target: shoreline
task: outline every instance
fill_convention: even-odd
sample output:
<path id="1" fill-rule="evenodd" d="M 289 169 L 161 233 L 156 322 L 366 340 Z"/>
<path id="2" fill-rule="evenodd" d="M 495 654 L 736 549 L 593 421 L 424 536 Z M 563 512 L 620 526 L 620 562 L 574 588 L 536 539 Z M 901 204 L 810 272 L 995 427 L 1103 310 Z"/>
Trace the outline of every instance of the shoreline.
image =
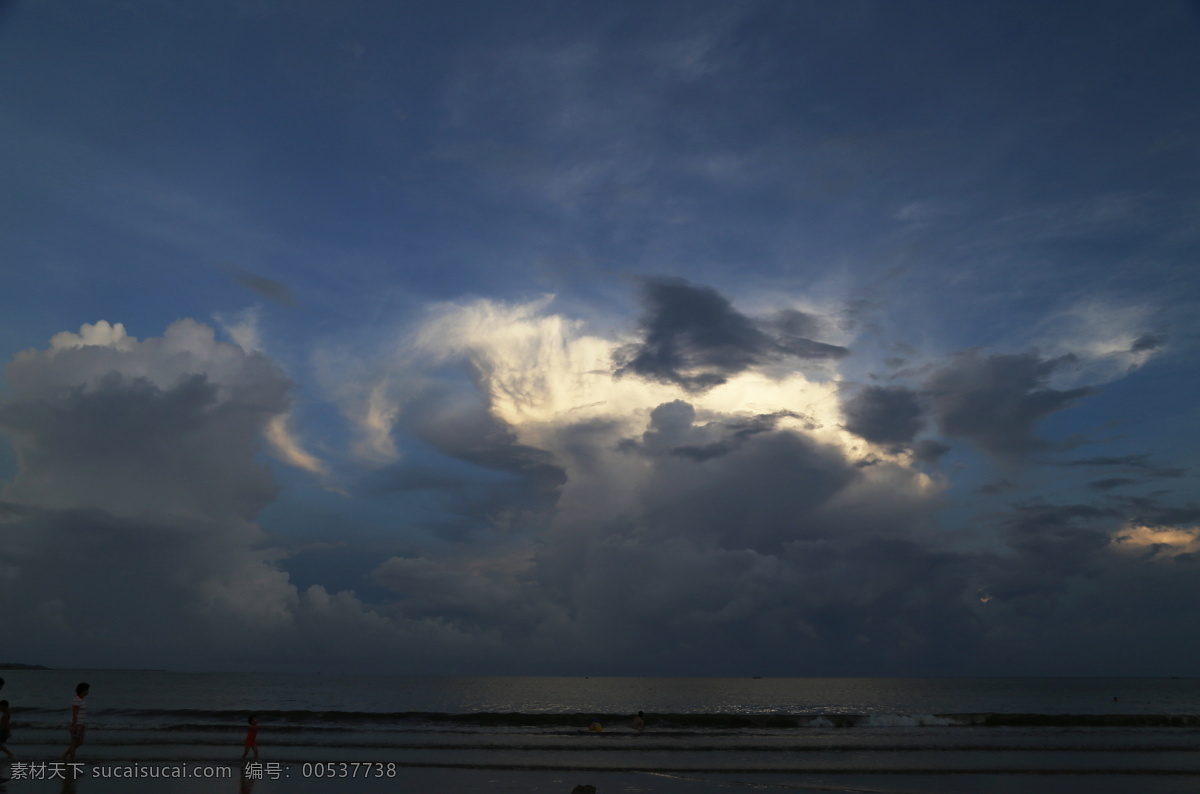
<path id="1" fill-rule="evenodd" d="M 1195 790 L 1195 773 L 1128 773 L 1071 771 L 1037 772 L 958 771 L 941 773 L 886 771 L 865 774 L 860 771 L 789 773 L 768 772 L 738 773 L 505 769 L 408 765 L 382 777 L 321 777 L 280 770 L 277 776 L 265 771 L 262 777 L 248 776 L 240 763 L 138 764 L 82 764 L 84 773 L 74 779 L 16 779 L 0 783 L 0 792 L 17 791 L 28 794 L 206 794 L 211 791 L 244 794 L 391 794 L 398 789 L 408 792 L 474 791 L 506 794 L 569 794 L 576 785 L 594 785 L 597 793 L 636 792 L 640 794 L 728 794 L 741 790 L 824 792 L 851 794 L 957 794 L 965 790 L 980 794 L 1009 794 L 1015 781 L 1023 794 L 1123 794 L 1131 790 L 1152 794 L 1179 794 Z"/>

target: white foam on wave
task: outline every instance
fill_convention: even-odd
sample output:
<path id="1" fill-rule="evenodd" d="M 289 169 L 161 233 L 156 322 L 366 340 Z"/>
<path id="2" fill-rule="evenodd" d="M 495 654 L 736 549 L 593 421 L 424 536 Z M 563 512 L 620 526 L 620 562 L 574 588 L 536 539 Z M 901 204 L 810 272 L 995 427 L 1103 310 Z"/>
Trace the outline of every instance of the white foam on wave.
<path id="1" fill-rule="evenodd" d="M 916 714 L 912 715 L 898 714 L 877 714 L 869 715 L 863 724 L 872 727 L 920 727 L 949 726 L 959 724 L 958 722 L 950 718 L 927 714 Z"/>

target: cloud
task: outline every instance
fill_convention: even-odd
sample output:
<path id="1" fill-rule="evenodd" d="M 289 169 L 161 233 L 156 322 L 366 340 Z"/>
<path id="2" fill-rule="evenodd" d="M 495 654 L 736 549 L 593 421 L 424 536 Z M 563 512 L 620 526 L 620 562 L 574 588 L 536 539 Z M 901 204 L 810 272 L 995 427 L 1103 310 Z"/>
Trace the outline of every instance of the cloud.
<path id="1" fill-rule="evenodd" d="M 282 282 L 246 271 L 236 267 L 232 272 L 233 277 L 242 286 L 263 298 L 286 308 L 294 308 L 297 304 L 291 288 Z"/>
<path id="2" fill-rule="evenodd" d="M 1071 461 L 1064 465 L 1075 466 L 1122 466 L 1140 468 L 1145 468 L 1147 465 L 1148 455 L 1141 455 L 1131 454 L 1122 456 L 1101 456 Z"/>
<path id="3" fill-rule="evenodd" d="M 1161 560 L 1174 558 L 1184 555 L 1200 555 L 1200 527 L 1157 527 L 1133 525 L 1117 531 L 1113 536 L 1113 541 L 1121 551 L 1154 560 Z"/>
<path id="4" fill-rule="evenodd" d="M 271 454 L 279 461 L 313 474 L 332 490 L 338 490 L 329 485 L 331 473 L 324 462 L 305 448 L 301 440 L 293 430 L 293 417 L 290 412 L 285 415 L 276 416 L 268 423 L 264 432 Z M 259 307 L 248 307 L 230 318 L 217 312 L 213 318 L 244 352 L 266 353 L 259 329 L 261 314 Z"/>
<path id="5" fill-rule="evenodd" d="M 912 442 L 923 425 L 923 411 L 915 393 L 902 387 L 871 386 L 862 390 L 847 402 L 843 407 L 846 418 L 845 426 L 847 430 L 875 443 L 888 444 L 903 444 Z"/>
<path id="6" fill-rule="evenodd" d="M 685 368 L 676 379 L 613 377 L 582 363 L 602 360 L 606 347 L 575 322 L 542 316 L 548 305 L 513 307 L 467 303 L 435 318 L 443 364 L 461 359 L 473 376 L 444 384 L 435 404 L 471 406 L 444 424 L 464 433 L 449 449 L 467 450 L 482 442 L 543 451 L 564 476 L 534 511 L 492 530 L 505 541 L 396 563 L 393 584 L 404 583 L 406 613 L 431 614 L 444 604 L 448 622 L 466 635 L 489 628 L 499 636 L 569 644 L 581 654 L 669 663 L 673 670 L 745 669 L 767 658 L 789 658 L 826 670 L 863 670 L 864 649 L 884 647 L 895 664 L 917 670 L 958 660 L 974 669 L 1051 669 L 1038 645 L 1060 644 L 1065 628 L 1085 620 L 1078 599 L 1091 598 L 1113 610 L 1150 575 L 1136 558 L 1116 554 L 1112 535 L 1133 510 L 1161 521 L 1187 518 L 1143 505 L 1045 504 L 1012 508 L 963 533 L 942 534 L 937 527 L 946 482 L 920 474 L 912 462 L 936 458 L 946 447 L 929 439 L 913 460 L 846 431 L 857 427 L 879 439 L 904 438 L 923 404 L 942 432 L 969 440 L 1003 459 L 1051 446 L 1034 435 L 1038 421 L 1091 392 L 1051 388 L 1052 375 L 1072 362 L 1026 355 L 963 354 L 929 374 L 916 390 L 874 391 L 869 399 L 899 395 L 898 421 L 885 411 L 876 431 L 863 410 L 841 429 L 836 389 L 795 377 L 789 388 L 773 391 L 755 365 L 723 368 L 724 383 L 696 391 Z M 466 560 L 488 566 L 511 555 L 526 561 L 520 567 L 475 576 Z M 1074 633 L 1081 643 L 1098 650 L 1108 641 Z M 1133 638 L 1141 629 L 1109 623 L 1107 628 Z M 437 596 L 427 605 L 420 603 L 421 581 Z M 736 340 L 749 326 L 736 323 L 723 338 Z M 1082 658 L 1079 650 L 1061 647 L 1062 658 Z M 505 416 L 502 433 L 485 418 Z M 1182 578 L 1172 592 L 1192 592 Z M 586 339 L 590 357 L 576 357 Z M 813 416 L 796 408 L 817 405 Z"/>
<path id="7" fill-rule="evenodd" d="M 298 592 L 279 565 L 283 555 L 255 523 L 258 513 L 277 496 L 277 484 L 259 457 L 263 438 L 289 412 L 291 381 L 264 355 L 215 340 L 211 327 L 181 319 L 158 338 L 134 339 L 118 324 L 85 325 L 78 334 L 57 334 L 48 349 L 22 351 L 6 370 L 13 397 L 0 405 L 0 428 L 10 437 L 19 457 L 19 471 L 0 493 L 0 524 L 6 540 L 0 558 L 6 629 L 19 633 L 24 651 L 59 664 L 145 666 L 149 664 L 223 665 L 253 657 L 259 644 L 265 657 L 301 646 L 313 592 Z M 359 622 L 372 620 L 359 604 Z"/>
<path id="8" fill-rule="evenodd" d="M 22 467 L 0 502 L 0 594 L 16 606 L 7 623 L 29 648 L 64 659 L 80 647 L 135 667 L 134 652 L 210 664 L 328 664 L 353 669 L 624 673 L 769 674 L 800 664 L 821 674 L 876 674 L 884 652 L 889 673 L 927 674 L 953 670 L 1052 672 L 1045 647 L 1064 659 L 1096 654 L 1112 638 L 1087 635 L 1084 603 L 1115 612 L 1152 582 L 1150 567 L 1171 573 L 1164 593 L 1175 600 L 1196 594 L 1194 581 L 1172 572 L 1189 564 L 1200 509 L 1104 495 L 1101 503 L 1021 504 L 988 513 L 966 530 L 943 529 L 948 480 L 922 472 L 917 463 L 937 456 L 915 440 L 913 406 L 928 406 L 932 421 L 986 448 L 993 439 L 975 427 L 994 420 L 1022 438 L 1019 451 L 1041 448 L 1033 432 L 1039 418 L 1075 399 L 1044 385 L 1059 363 L 1037 357 L 964 354 L 931 374 L 921 390 L 870 386 L 842 406 L 840 384 L 748 366 L 703 392 L 676 381 L 616 376 L 608 365 L 621 341 L 590 334 L 583 323 L 551 312 L 548 300 L 518 304 L 480 300 L 437 306 L 418 326 L 384 347 L 392 357 L 343 369 L 363 378 L 343 381 L 339 397 L 386 383 L 380 401 L 404 460 L 373 466 L 354 490 L 361 501 L 403 500 L 385 552 L 362 556 L 364 595 L 294 585 L 285 555 L 255 522 L 277 487 L 258 457 L 272 427 L 289 415 L 291 383 L 265 355 L 216 341 L 210 328 L 183 320 L 157 339 L 135 340 L 117 325 L 91 326 L 45 350 L 23 352 L 8 368 L 15 396 L 0 408 L 0 423 L 15 441 Z M 1075 460 L 1080 467 L 1150 467 L 1144 455 Z M 1150 629 L 1104 619 L 1106 630 L 1131 642 Z M 785 319 L 799 333 L 811 333 L 817 318 L 796 314 Z"/>
<path id="9" fill-rule="evenodd" d="M 917 460 L 930 463 L 935 463 L 950 451 L 951 447 L 938 441 L 930 439 L 924 439 L 916 442 L 913 446 L 913 453 Z"/>
<path id="10" fill-rule="evenodd" d="M 1160 333 L 1149 333 L 1135 339 L 1129 348 L 1128 352 L 1135 354 L 1157 350 L 1163 347 L 1167 341 L 1167 335 Z"/>
<path id="11" fill-rule="evenodd" d="M 248 307 L 231 317 L 218 313 L 214 314 L 214 319 L 221 327 L 234 341 L 247 352 L 264 350 L 259 327 L 261 320 L 261 312 L 259 307 Z"/>
<path id="12" fill-rule="evenodd" d="M 108 347 L 123 351 L 130 351 L 138 341 L 128 336 L 124 325 L 120 323 L 112 324 L 102 320 L 94 324 L 83 324 L 79 333 L 63 332 L 54 335 L 50 342 L 51 350 L 70 349 L 95 346 Z"/>
<path id="13" fill-rule="evenodd" d="M 646 489 L 641 497 L 642 532 L 657 535 L 705 538 L 723 548 L 777 551 L 787 542 L 820 538 L 845 529 L 834 500 L 864 476 L 838 449 L 814 443 L 797 430 L 762 431 L 735 441 L 723 428 L 680 426 L 672 432 L 663 425 L 661 407 L 653 413 L 647 436 L 666 435 L 670 443 L 663 445 L 660 438 L 642 448 L 650 457 L 651 470 L 645 474 Z"/>
<path id="14" fill-rule="evenodd" d="M 5 499 L 56 508 L 99 508 L 118 515 L 168 513 L 191 517 L 234 516 L 250 519 L 275 496 L 275 486 L 266 467 L 255 460 L 260 435 L 275 416 L 285 413 L 290 405 L 290 380 L 264 356 L 215 341 L 212 329 L 186 319 L 173 324 L 161 338 L 139 342 L 126 334 L 120 324 L 85 326 L 78 336 L 58 334 L 47 351 L 22 351 L 6 370 L 15 398 L 0 407 L 0 425 L 13 436 L 21 462 L 21 474 L 5 489 Z"/>
<path id="15" fill-rule="evenodd" d="M 642 298 L 645 310 L 640 322 L 640 341 L 624 347 L 615 354 L 617 376 L 629 374 L 678 385 L 690 392 L 702 392 L 725 383 L 732 376 L 784 356 L 808 359 L 839 359 L 849 354 L 845 348 L 814 341 L 798 334 L 813 331 L 813 321 L 801 313 L 793 311 L 782 314 L 767 325 L 777 332 L 768 334 L 759 324 L 734 309 L 728 300 L 712 289 L 675 278 L 648 278 L 643 281 Z"/>
<path id="16" fill-rule="evenodd" d="M 986 452 L 998 458 L 1011 460 L 1054 445 L 1033 436 L 1036 425 L 1043 419 L 1097 392 L 1092 386 L 1063 390 L 1052 389 L 1046 384 L 1055 373 L 1074 364 L 1074 358 L 1067 356 L 1045 360 L 1032 353 L 983 355 L 972 350 L 955 357 L 950 364 L 935 371 L 923 385 L 940 431 L 948 436 L 967 439 Z"/>
<path id="17" fill-rule="evenodd" d="M 551 452 L 522 443 L 513 429 L 475 403 L 448 395 L 444 389 L 433 388 L 407 402 L 397 432 L 422 440 L 433 449 L 463 465 L 454 466 L 455 474 L 435 469 L 436 463 L 427 462 L 423 468 L 407 462 L 383 468 L 372 478 L 371 490 L 376 493 L 421 490 L 441 497 L 443 511 L 439 517 L 414 521 L 435 535 L 456 542 L 477 541 L 488 532 L 546 510 L 556 502 L 567 475 Z"/>
<path id="18" fill-rule="evenodd" d="M 3 523 L 6 545 L 2 555 L 15 574 L 2 583 L 6 605 L 5 630 L 20 633 L 22 647 L 38 654 L 85 666 L 110 661 L 134 666 L 138 656 L 179 659 L 181 653 L 219 649 L 256 630 L 274 630 L 284 621 L 293 595 L 270 552 L 253 548 L 264 539 L 253 525 L 235 520 L 158 515 L 134 518 L 96 509 L 51 509 L 8 502 L 0 504 L 10 515 Z M 14 506 L 22 511 L 13 518 Z"/>
<path id="19" fill-rule="evenodd" d="M 1149 456 L 1144 454 L 1128 454 L 1120 456 L 1099 456 L 1068 461 L 1062 465 L 1073 467 L 1092 467 L 1103 468 L 1112 467 L 1151 476 L 1165 478 L 1177 478 L 1185 476 L 1188 470 L 1184 468 L 1175 468 L 1154 466 L 1150 461 Z"/>
<path id="20" fill-rule="evenodd" d="M 264 434 L 273 455 L 284 463 L 308 472 L 323 480 L 328 480 L 330 472 L 324 462 L 303 448 L 290 426 L 290 415 L 274 417 L 267 425 Z"/>
<path id="21" fill-rule="evenodd" d="M 1053 375 L 1061 386 L 1110 382 L 1140 368 L 1169 350 L 1169 335 L 1163 326 L 1173 321 L 1170 311 L 1164 316 L 1164 307 L 1148 304 L 1131 304 L 1094 297 L 1077 300 L 1040 321 L 1037 325 L 1033 342 L 1038 349 L 1048 351 L 1051 356 L 1073 356 L 1073 367 L 1061 369 Z"/>
<path id="22" fill-rule="evenodd" d="M 399 595 L 390 607 L 409 618 L 437 620 L 468 633 L 523 642 L 557 618 L 557 605 L 545 598 L 534 580 L 529 577 L 530 561 L 526 555 L 488 560 L 439 560 L 393 557 L 378 567 L 372 575 L 378 582 Z"/>
<path id="23" fill-rule="evenodd" d="M 1011 461 L 1028 456 L 1033 451 L 1054 449 L 1054 444 L 1034 436 L 1038 422 L 1097 392 L 1091 385 L 1062 390 L 1049 385 L 1062 371 L 1073 369 L 1078 360 L 1070 354 L 1048 359 L 1033 353 L 985 355 L 974 349 L 952 356 L 949 362 L 926 373 L 916 386 L 866 386 L 843 402 L 844 429 L 872 443 L 895 446 L 911 445 L 918 458 L 932 463 L 949 449 L 932 438 L 913 443 L 930 418 L 943 435 L 968 440 L 995 458 Z"/>
<path id="24" fill-rule="evenodd" d="M 810 383 L 799 373 L 776 382 L 750 369 L 728 375 L 726 382 L 696 395 L 681 383 L 618 377 L 600 368 L 618 344 L 587 335 L 581 324 L 547 314 L 548 303 L 516 304 L 476 301 L 441 308 L 413 336 L 425 358 L 400 361 L 393 377 L 422 384 L 397 405 L 399 434 L 413 434 L 455 460 L 516 478 L 507 482 L 463 476 L 419 476 L 413 461 L 379 476 L 380 487 L 440 492 L 471 513 L 471 533 L 441 534 L 455 543 L 393 560 L 375 572 L 376 581 L 403 596 L 391 607 L 407 618 L 438 619 L 503 658 L 494 638 L 543 643 L 581 655 L 654 648 L 650 655 L 678 660 L 691 632 L 755 638 L 783 651 L 792 645 L 773 625 L 776 621 L 803 622 L 808 603 L 836 601 L 842 587 L 823 593 L 827 580 L 805 582 L 829 557 L 843 557 L 848 571 L 860 555 L 874 555 L 870 537 L 890 537 L 910 544 L 930 531 L 942 485 L 885 453 L 863 468 L 859 442 L 837 427 L 837 385 Z M 842 629 L 832 617 L 811 618 L 832 659 Z M 867 632 L 868 606 L 856 611 L 859 632 Z M 457 362 L 467 377 L 449 376 Z M 926 558 L 918 548 L 908 559 Z M 900 571 L 888 578 L 898 587 Z"/>

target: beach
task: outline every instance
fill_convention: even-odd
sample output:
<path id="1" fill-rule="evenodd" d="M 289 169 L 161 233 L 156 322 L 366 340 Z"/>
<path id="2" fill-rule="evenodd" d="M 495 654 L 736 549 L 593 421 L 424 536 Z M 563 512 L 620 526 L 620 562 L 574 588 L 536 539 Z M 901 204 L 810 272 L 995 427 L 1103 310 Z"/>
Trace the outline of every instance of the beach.
<path id="1" fill-rule="evenodd" d="M 213 792 L 233 794 L 387 794 L 397 792 L 493 792 L 497 794 L 568 794 L 578 785 L 594 785 L 598 794 L 732 794 L 739 791 L 822 792 L 853 794 L 1007 794 L 1016 790 L 1024 794 L 1125 794 L 1134 791 L 1150 794 L 1180 794 L 1197 790 L 1195 775 L 1029 774 L 986 773 L 926 775 L 734 774 L 668 774 L 645 772 L 612 772 L 423 768 L 404 768 L 395 777 L 339 779 L 288 776 L 277 779 L 247 780 L 236 765 L 227 766 L 228 778 L 113 777 L 96 775 L 114 770 L 90 765 L 77 780 L 14 780 L 0 786 L 0 790 L 31 794 L 209 794 Z M 154 765 L 160 771 L 176 766 Z"/>
<path id="2" fill-rule="evenodd" d="M 458 791 L 569 792 L 577 785 L 594 785 L 598 792 L 695 793 L 760 790 L 950 794 L 954 792 L 1093 793 L 1193 791 L 1200 780 L 1200 679 L 780 679 L 388 677 L 127 671 L 11 671 L 5 693 L 13 705 L 13 766 L 4 766 L 5 792 L 237 792 L 241 794 Z M 90 683 L 87 740 L 78 752 L 77 779 L 67 781 L 54 761 L 65 748 L 71 695 L 78 680 Z M 249 717 L 256 718 L 261 759 L 248 768 L 238 763 Z M 631 716 L 644 710 L 645 730 L 636 730 Z"/>

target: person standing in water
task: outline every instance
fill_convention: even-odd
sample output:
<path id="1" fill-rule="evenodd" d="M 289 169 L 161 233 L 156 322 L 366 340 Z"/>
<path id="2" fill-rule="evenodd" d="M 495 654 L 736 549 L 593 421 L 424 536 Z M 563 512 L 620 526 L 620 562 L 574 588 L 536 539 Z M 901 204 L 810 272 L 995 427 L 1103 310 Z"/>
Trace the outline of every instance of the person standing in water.
<path id="1" fill-rule="evenodd" d="M 90 691 L 90 684 L 81 681 L 76 688 L 76 696 L 72 702 L 70 730 L 71 742 L 67 750 L 59 757 L 63 760 L 74 764 L 76 749 L 85 742 L 86 734 L 86 699 Z"/>

